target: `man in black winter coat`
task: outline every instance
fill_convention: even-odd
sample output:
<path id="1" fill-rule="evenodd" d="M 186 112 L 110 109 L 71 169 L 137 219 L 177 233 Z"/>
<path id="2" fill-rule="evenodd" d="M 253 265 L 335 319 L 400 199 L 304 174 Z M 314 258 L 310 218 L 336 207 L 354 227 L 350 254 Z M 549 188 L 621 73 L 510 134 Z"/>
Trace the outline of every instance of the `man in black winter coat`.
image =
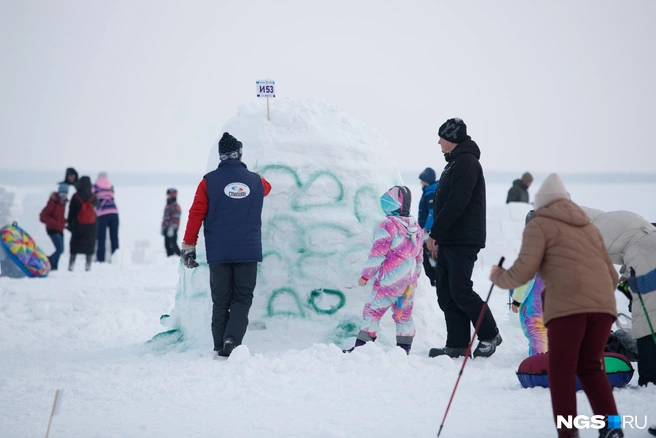
<path id="1" fill-rule="evenodd" d="M 520 179 L 515 180 L 511 188 L 508 192 L 506 203 L 515 202 L 529 203 L 529 198 L 528 189 L 533 181 L 533 177 L 529 172 L 525 172 Z"/>
<path id="2" fill-rule="evenodd" d="M 426 246 L 437 256 L 438 282 L 438 303 L 445 315 L 447 338 L 445 348 L 432 348 L 429 353 L 430 357 L 445 355 L 452 357 L 464 356 L 471 338 L 471 326 L 476 324 L 484 303 L 478 294 L 474 291 L 471 277 L 478 252 L 485 247 L 486 233 L 486 192 L 484 175 L 479 161 L 480 151 L 477 145 L 467 134 L 467 127 L 461 119 L 448 119 L 439 129 L 440 143 L 447 164 L 441 175 L 434 202 L 434 220 Z M 479 343 L 473 356 L 490 357 L 502 341 L 491 310 L 487 307 L 478 333 Z"/>

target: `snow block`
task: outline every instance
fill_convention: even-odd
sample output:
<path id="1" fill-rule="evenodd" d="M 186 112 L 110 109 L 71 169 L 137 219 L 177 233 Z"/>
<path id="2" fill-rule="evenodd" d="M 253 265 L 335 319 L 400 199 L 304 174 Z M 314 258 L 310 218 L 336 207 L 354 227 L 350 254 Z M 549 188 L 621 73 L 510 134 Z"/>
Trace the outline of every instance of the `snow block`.
<path id="1" fill-rule="evenodd" d="M 528 357 L 521 363 L 517 372 L 517 376 L 522 387 L 527 388 L 539 387 L 548 388 L 548 353 L 544 353 Z M 631 364 L 627 358 L 619 354 L 606 352 L 604 355 L 604 363 L 608 379 L 613 388 L 625 387 L 633 377 L 634 370 Z M 579 381 L 577 377 L 576 382 L 576 387 L 577 391 L 582 389 Z"/>
<path id="2" fill-rule="evenodd" d="M 237 115 L 225 124 L 221 133 L 228 132 L 243 143 L 243 162 L 271 183 L 272 191 L 264 200 L 262 221 L 263 262 L 259 264 L 257 284 L 249 317 L 267 330 L 253 330 L 250 326 L 244 342 L 248 344 L 251 336 L 280 338 L 292 346 L 303 336 L 309 338 L 294 346 L 301 347 L 312 336 L 314 342 L 340 342 L 358 332 L 364 303 L 369 299 L 371 287 L 358 287 L 357 283 L 371 247 L 376 226 L 384 217 L 379 200 L 380 196 L 392 186 L 401 184 L 401 175 L 385 141 L 373 128 L 351 117 L 332 105 L 316 100 L 277 99 L 271 110 L 271 122 L 267 121 L 266 103 L 258 102 L 240 107 Z M 182 269 L 174 308 L 166 322 L 168 329 L 182 332 L 180 340 L 190 346 L 211 347 L 211 299 L 209 287 L 209 270 L 205 257 L 204 244 L 200 240 L 197 247 L 199 267 L 194 270 Z M 422 324 L 421 312 L 433 305 L 425 318 L 436 319 L 434 292 L 427 281 L 417 289 L 414 320 L 418 326 Z M 210 149 L 207 171 L 213 171 L 220 164 L 216 142 Z M 385 318 L 381 328 L 393 340 L 395 335 L 391 315 Z M 416 210 L 419 199 L 413 199 L 412 210 Z M 422 297 L 431 304 L 421 304 Z"/>

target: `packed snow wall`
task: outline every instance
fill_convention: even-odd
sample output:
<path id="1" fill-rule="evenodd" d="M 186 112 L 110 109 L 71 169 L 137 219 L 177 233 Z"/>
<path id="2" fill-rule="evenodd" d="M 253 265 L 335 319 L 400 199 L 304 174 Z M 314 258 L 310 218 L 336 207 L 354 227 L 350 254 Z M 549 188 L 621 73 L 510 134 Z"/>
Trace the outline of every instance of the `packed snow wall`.
<path id="1" fill-rule="evenodd" d="M 309 100 L 276 99 L 272 104 L 271 121 L 267 121 L 265 103 L 259 102 L 240 107 L 237 115 L 225 124 L 222 132 L 227 131 L 243 143 L 243 161 L 271 183 L 272 191 L 265 199 L 262 218 L 264 260 L 259 266 L 254 302 L 250 313 L 251 325 L 244 342 L 248 344 L 253 336 L 279 337 L 299 346 L 312 342 L 338 342 L 358 332 L 363 304 L 369 299 L 370 287 L 358 287 L 357 282 L 369 252 L 376 226 L 384 218 L 378 198 L 392 186 L 401 184 L 401 177 L 393 155 L 383 138 L 370 127 L 323 101 Z M 162 321 L 170 330 L 155 338 L 158 343 L 173 343 L 183 347 L 211 347 L 210 320 L 209 266 L 202 264 L 193 272 L 182 267 L 174 311 Z M 431 319 L 438 317 L 436 311 L 422 311 L 422 307 L 436 307 L 434 293 L 423 277 L 416 297 L 415 312 L 418 327 L 422 325 L 422 313 Z M 210 149 L 207 171 L 215 170 L 219 163 L 217 144 Z M 199 261 L 204 263 L 204 243 L 200 238 L 197 248 Z M 390 339 L 394 339 L 394 329 L 383 327 Z M 266 328 L 267 334 L 254 334 L 254 329 Z M 413 199 L 413 212 L 416 208 L 419 199 Z M 400 146 L 396 153 L 404 153 Z"/>

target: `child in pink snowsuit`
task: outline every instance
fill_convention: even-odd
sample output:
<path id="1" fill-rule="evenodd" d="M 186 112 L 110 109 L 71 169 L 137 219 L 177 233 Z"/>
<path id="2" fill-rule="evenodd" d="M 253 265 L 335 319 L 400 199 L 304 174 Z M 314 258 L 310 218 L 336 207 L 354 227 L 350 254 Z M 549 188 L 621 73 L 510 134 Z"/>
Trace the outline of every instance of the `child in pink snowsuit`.
<path id="1" fill-rule="evenodd" d="M 387 217 L 378 226 L 371 251 L 359 281 L 360 286 L 366 285 L 368 281 L 373 281 L 372 297 L 363 309 L 363 322 L 354 347 L 344 352 L 350 352 L 369 341 L 374 341 L 382 317 L 391 306 L 392 310 L 392 317 L 396 324 L 396 343 L 409 354 L 412 342 L 415 335 L 415 328 L 412 316 L 413 303 L 418 276 L 420 276 L 423 259 L 423 230 L 418 225 L 414 217 L 410 216 L 411 192 L 407 187 L 395 186 L 389 190 L 380 198 L 381 206 Z"/>

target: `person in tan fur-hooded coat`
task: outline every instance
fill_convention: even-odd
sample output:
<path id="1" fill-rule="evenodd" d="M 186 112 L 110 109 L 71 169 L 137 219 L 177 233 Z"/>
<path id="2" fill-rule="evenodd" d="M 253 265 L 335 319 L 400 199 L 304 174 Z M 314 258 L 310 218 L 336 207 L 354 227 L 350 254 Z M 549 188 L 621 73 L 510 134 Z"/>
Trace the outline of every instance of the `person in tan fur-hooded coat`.
<path id="1" fill-rule="evenodd" d="M 538 272 L 545 285 L 543 315 L 548 331 L 549 381 L 554 419 L 558 416 L 577 415 L 575 380 L 577 375 L 590 402 L 594 414 L 606 416 L 618 414 L 609 381 L 601 365 L 605 346 L 611 327 L 617 316 L 614 291 L 617 285 L 618 275 L 612 263 L 599 230 L 592 224 L 583 210 L 571 201 L 562 181 L 557 174 L 550 174 L 535 196 L 535 214 L 524 230 L 521 249 L 517 259 L 509 270 L 494 266 L 490 276 L 491 282 L 504 289 L 511 289 L 525 284 Z M 560 428 L 558 437 L 579 437 L 576 429 Z M 621 430 L 605 430 L 600 436 L 621 436 Z"/>
<path id="2" fill-rule="evenodd" d="M 582 207 L 591 220 L 592 224 L 599 229 L 604 239 L 605 245 L 614 264 L 622 266 L 621 271 L 625 277 L 629 276 L 628 268 L 633 268 L 638 276 L 646 274 L 656 268 L 656 227 L 639 215 L 629 211 L 616 211 L 606 212 L 586 207 Z M 639 385 L 645 386 L 649 383 L 656 385 L 656 345 L 653 341 L 651 331 L 644 310 L 640 304 L 637 295 L 633 294 L 632 315 L 632 337 L 637 340 Z M 645 294 L 643 298 L 646 310 L 652 322 L 656 320 L 656 294 Z"/>

